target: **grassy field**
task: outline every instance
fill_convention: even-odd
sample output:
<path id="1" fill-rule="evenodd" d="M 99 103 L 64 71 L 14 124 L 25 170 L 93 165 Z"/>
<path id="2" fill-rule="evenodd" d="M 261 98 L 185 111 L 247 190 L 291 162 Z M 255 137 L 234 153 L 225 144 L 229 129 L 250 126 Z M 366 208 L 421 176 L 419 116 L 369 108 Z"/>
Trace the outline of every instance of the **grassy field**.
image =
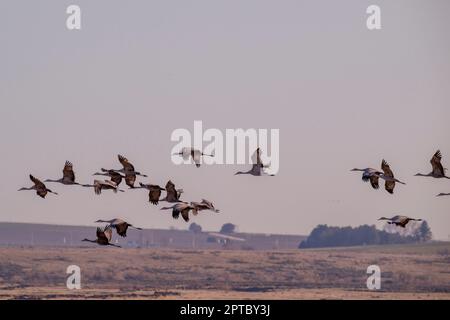
<path id="1" fill-rule="evenodd" d="M 213 299 L 450 299 L 450 243 L 437 243 L 435 244 L 419 245 L 276 251 L 199 251 L 148 249 L 86 248 L 0 248 L 0 299 Z M 380 266 L 382 279 L 381 290 L 369 291 L 366 286 L 367 267 L 373 264 Z M 66 285 L 66 267 L 73 264 L 81 268 L 81 290 L 67 290 Z"/>

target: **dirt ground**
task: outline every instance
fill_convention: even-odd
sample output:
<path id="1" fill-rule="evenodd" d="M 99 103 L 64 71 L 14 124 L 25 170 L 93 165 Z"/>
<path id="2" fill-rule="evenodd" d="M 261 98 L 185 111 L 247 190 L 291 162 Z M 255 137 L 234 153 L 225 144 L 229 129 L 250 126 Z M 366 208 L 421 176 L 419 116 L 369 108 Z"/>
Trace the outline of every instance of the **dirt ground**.
<path id="1" fill-rule="evenodd" d="M 344 248 L 312 250 L 268 251 L 236 251 L 232 250 L 202 251 L 147 249 L 125 249 L 96 247 L 84 248 L 0 248 L 0 299 L 450 299 L 450 243 L 438 243 L 425 245 Z M 69 290 L 66 286 L 67 275 L 66 270 L 69 265 L 78 265 L 81 269 L 81 290 Z M 369 265 L 378 265 L 381 270 L 381 289 L 373 291 L 367 289 L 366 282 L 369 276 L 366 272 Z"/>

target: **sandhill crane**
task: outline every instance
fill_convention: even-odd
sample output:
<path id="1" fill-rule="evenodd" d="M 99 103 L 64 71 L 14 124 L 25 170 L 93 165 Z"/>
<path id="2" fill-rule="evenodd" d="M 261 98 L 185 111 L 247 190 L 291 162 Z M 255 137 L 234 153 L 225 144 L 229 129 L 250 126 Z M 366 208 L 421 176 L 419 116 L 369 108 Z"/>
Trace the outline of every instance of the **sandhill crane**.
<path id="1" fill-rule="evenodd" d="M 122 164 L 123 168 L 119 170 L 115 170 L 124 173 L 128 172 L 132 172 L 139 176 L 146 177 L 148 176 L 139 172 L 135 171 L 135 168 L 127 158 L 119 154 L 118 157 L 119 162 Z"/>
<path id="2" fill-rule="evenodd" d="M 395 183 L 397 182 L 405 185 L 405 183 L 400 181 L 394 177 L 394 175 L 388 163 L 383 159 L 382 162 L 381 167 L 384 173 L 380 175 L 380 179 L 381 178 L 385 180 L 385 190 L 390 193 L 393 194 L 394 189 L 395 187 Z"/>
<path id="3" fill-rule="evenodd" d="M 62 173 L 63 171 L 63 177 L 59 179 L 46 179 L 44 182 L 60 183 L 66 185 L 80 185 L 79 183 L 75 182 L 75 174 L 73 170 L 73 165 L 70 161 L 66 161 Z"/>
<path id="4" fill-rule="evenodd" d="M 126 237 L 126 233 L 128 228 L 133 228 L 138 230 L 142 230 L 142 228 L 135 227 L 127 222 L 119 218 L 114 218 L 116 219 L 108 220 L 98 220 L 94 222 L 99 223 L 108 223 L 108 227 L 117 229 L 116 230 L 117 234 L 121 236 L 122 237 Z"/>
<path id="5" fill-rule="evenodd" d="M 192 202 L 190 203 L 193 208 L 194 206 L 193 213 L 195 215 L 197 215 L 199 211 L 206 210 L 210 210 L 214 212 L 218 213 L 221 211 L 214 207 L 213 203 L 207 200 L 203 199 L 202 200 L 201 202 Z"/>
<path id="6" fill-rule="evenodd" d="M 102 168 L 101 167 L 101 172 L 97 172 L 92 175 L 98 175 L 110 177 L 110 180 L 114 182 L 118 187 L 121 183 L 123 178 L 125 178 L 125 176 L 124 176 L 118 172 L 117 172 L 114 170 L 109 170 Z"/>
<path id="7" fill-rule="evenodd" d="M 444 196 L 450 196 L 450 193 L 439 193 L 437 196 L 437 197 Z"/>
<path id="8" fill-rule="evenodd" d="M 160 200 L 160 201 L 164 201 L 172 203 L 178 202 L 182 202 L 178 199 L 180 199 L 182 193 L 184 192 L 183 189 L 176 189 L 175 185 L 170 179 L 166 184 L 165 188 L 166 192 L 166 197 Z"/>
<path id="9" fill-rule="evenodd" d="M 148 190 L 149 192 L 149 202 L 155 205 L 157 205 L 160 200 L 161 195 L 161 191 L 162 191 L 166 190 L 158 185 L 148 184 L 140 183 L 140 187 L 136 187 L 139 188 L 143 188 Z"/>
<path id="10" fill-rule="evenodd" d="M 255 176 L 260 176 L 264 174 L 265 174 L 264 169 L 269 167 L 269 165 L 264 165 L 261 159 L 261 151 L 259 147 L 258 147 L 255 152 L 256 152 L 256 163 L 252 165 L 252 166 L 251 170 L 245 172 L 239 171 L 235 173 L 235 175 L 248 174 Z M 275 176 L 272 174 L 270 174 L 270 176 Z"/>
<path id="11" fill-rule="evenodd" d="M 38 179 L 34 177 L 34 176 L 30 174 L 29 176 L 30 180 L 35 184 L 33 186 L 28 188 L 24 187 L 21 188 L 17 191 L 31 190 L 35 190 L 37 195 L 38 195 L 42 198 L 45 198 L 47 194 L 48 193 L 52 193 L 56 195 L 58 195 L 58 193 L 54 192 L 46 187 L 45 184 Z"/>
<path id="12" fill-rule="evenodd" d="M 362 180 L 365 182 L 366 182 L 370 181 L 371 185 L 374 189 L 378 189 L 379 187 L 379 177 L 382 173 L 382 172 L 375 170 L 377 169 L 369 168 L 362 169 L 356 168 L 353 169 L 349 171 L 358 171 L 363 172 L 362 176 Z"/>
<path id="13" fill-rule="evenodd" d="M 193 161 L 197 168 L 199 168 L 201 164 L 201 157 L 204 156 L 214 157 L 214 155 L 212 154 L 206 154 L 199 150 L 189 147 L 184 147 L 180 152 L 176 153 L 173 154 L 176 155 L 180 155 L 186 162 L 191 157 Z"/>
<path id="14" fill-rule="evenodd" d="M 390 224 L 394 224 L 403 228 L 411 221 L 422 221 L 422 219 L 408 218 L 410 217 L 399 215 L 397 215 L 391 218 L 382 217 L 377 220 L 381 221 L 379 220 L 385 220 L 389 221 L 386 223 Z"/>
<path id="15" fill-rule="evenodd" d="M 127 185 L 131 188 L 134 188 L 134 184 L 136 180 L 136 176 L 139 176 L 146 177 L 148 176 L 139 172 L 135 171 L 135 168 L 131 162 L 125 157 L 119 154 L 118 157 L 119 162 L 122 164 L 123 168 L 118 170 L 114 170 L 114 169 L 111 171 L 119 172 L 125 174 L 125 181 Z"/>
<path id="16" fill-rule="evenodd" d="M 445 178 L 450 179 L 450 177 L 446 176 L 445 173 L 446 168 L 443 168 L 442 164 L 441 163 L 442 155 L 440 151 L 441 150 L 437 150 L 430 161 L 430 162 L 432 166 L 432 170 L 431 172 L 427 174 L 417 173 L 415 176 L 431 177 L 436 178 Z"/>
<path id="17" fill-rule="evenodd" d="M 170 207 L 164 207 L 159 210 L 172 210 L 172 216 L 174 219 L 178 219 L 181 212 L 181 215 L 186 222 L 190 221 L 189 220 L 189 212 L 190 210 L 194 210 L 194 207 L 190 204 L 186 202 L 179 202 Z"/>
<path id="18" fill-rule="evenodd" d="M 131 188 L 135 188 L 134 184 L 137 178 L 136 174 L 132 172 L 127 172 L 125 175 L 125 181 L 127 185 Z"/>
<path id="19" fill-rule="evenodd" d="M 96 233 L 97 239 L 95 240 L 84 239 L 81 241 L 85 241 L 99 244 L 100 245 L 119 247 L 120 249 L 120 246 L 111 243 L 112 235 L 112 230 L 110 226 L 107 226 L 103 229 L 98 227 Z"/>
<path id="20" fill-rule="evenodd" d="M 118 187 L 116 183 L 112 181 L 106 180 L 94 180 L 94 185 L 93 185 L 95 193 L 98 195 L 100 195 L 102 190 L 112 190 L 116 193 L 118 192 L 116 191 L 125 192 L 122 190 L 118 189 Z"/>
<path id="21" fill-rule="evenodd" d="M 393 193 L 395 186 L 396 181 L 401 184 L 405 184 L 405 183 L 395 178 L 393 173 L 388 163 L 383 159 L 381 164 L 382 172 L 372 168 L 359 169 L 357 168 L 352 169 L 351 171 L 361 171 L 363 172 L 362 176 L 362 180 L 365 182 L 370 181 L 371 185 L 374 189 L 379 189 L 379 178 L 385 179 L 385 190 L 393 195 Z"/>

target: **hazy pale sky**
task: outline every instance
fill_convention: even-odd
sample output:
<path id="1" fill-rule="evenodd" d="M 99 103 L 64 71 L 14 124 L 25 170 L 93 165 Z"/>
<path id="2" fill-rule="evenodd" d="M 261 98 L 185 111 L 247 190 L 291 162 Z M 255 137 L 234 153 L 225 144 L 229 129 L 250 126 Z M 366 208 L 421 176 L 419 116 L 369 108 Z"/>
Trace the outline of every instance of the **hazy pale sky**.
<path id="1" fill-rule="evenodd" d="M 0 221 L 87 225 L 100 218 L 123 217 L 135 225 L 149 228 L 188 227 L 184 221 L 172 219 L 170 214 L 147 202 L 147 192 L 139 190 L 118 194 L 107 192 L 97 197 L 91 189 L 49 184 L 60 196 L 49 195 L 44 201 L 31 192 L 16 192 L 21 186 L 30 186 L 29 172 L 42 179 L 60 177 L 65 160 L 72 160 L 79 182 L 93 183 L 92 173 L 103 167 L 120 168 L 116 155 L 120 153 L 128 157 L 139 170 L 149 174 L 149 181 L 164 185 L 169 178 L 185 190 L 184 199 L 196 201 L 205 198 L 213 201 L 222 212 L 218 215 L 207 212 L 191 219 L 207 230 L 218 230 L 223 223 L 233 222 L 244 232 L 308 234 L 317 224 L 339 225 L 382 224 L 376 221 L 379 217 L 400 214 L 427 219 L 437 239 L 448 239 L 450 232 L 450 197 L 435 198 L 439 192 L 450 192 L 450 180 L 413 177 L 416 172 L 430 173 L 430 158 L 438 148 L 442 150 L 444 167 L 450 168 L 450 21 L 450 0 L 366 1 L 183 0 L 133 1 L 36 1 L 2 0 L 0 4 L 0 135 L 2 174 L 0 185 Z M 179 128 L 193 129 L 193 120 L 202 120 L 204 128 L 275 128 L 280 129 L 280 171 L 276 177 L 233 176 L 237 170 L 246 170 L 247 166 L 175 166 L 170 160 L 172 130 Z M 389 194 L 382 187 L 377 192 L 361 181 L 361 174 L 348 171 L 354 167 L 379 167 L 382 157 L 388 161 L 399 179 L 408 183 L 396 187 L 394 196 Z M 82 12 L 82 31 L 69 31 L 66 27 L 66 7 L 71 4 L 80 5 Z M 366 9 L 371 3 L 381 6 L 382 30 L 370 32 L 366 27 Z"/>

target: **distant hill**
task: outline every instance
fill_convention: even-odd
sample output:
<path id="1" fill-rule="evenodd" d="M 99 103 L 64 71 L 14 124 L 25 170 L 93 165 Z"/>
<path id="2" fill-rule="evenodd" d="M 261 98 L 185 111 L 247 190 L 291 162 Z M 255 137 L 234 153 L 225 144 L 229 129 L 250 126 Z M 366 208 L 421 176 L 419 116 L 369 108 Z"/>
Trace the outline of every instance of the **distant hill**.
<path id="1" fill-rule="evenodd" d="M 126 238 L 121 238 L 114 233 L 113 242 L 125 247 L 134 248 L 138 247 L 147 248 L 151 247 L 160 248 L 201 249 L 233 249 L 256 250 L 289 249 L 298 248 L 299 243 L 304 240 L 307 236 L 295 235 L 261 234 L 243 233 L 222 234 L 213 232 L 195 233 L 185 230 L 145 229 L 141 231 L 129 230 Z M 0 246 L 50 246 L 67 247 L 94 246 L 94 244 L 90 244 L 80 241 L 85 238 L 95 239 L 95 226 L 73 226 L 23 223 L 0 223 Z"/>

